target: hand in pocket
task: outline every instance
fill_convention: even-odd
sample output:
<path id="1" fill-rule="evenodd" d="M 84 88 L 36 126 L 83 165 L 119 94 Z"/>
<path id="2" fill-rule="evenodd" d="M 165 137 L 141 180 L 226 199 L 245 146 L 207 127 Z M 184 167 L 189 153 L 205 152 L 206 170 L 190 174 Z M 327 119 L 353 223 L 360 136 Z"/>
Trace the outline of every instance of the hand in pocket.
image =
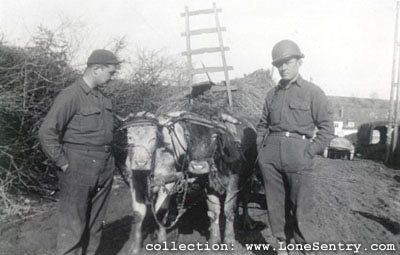
<path id="1" fill-rule="evenodd" d="M 66 172 L 69 166 L 69 164 L 65 164 L 67 165 L 61 166 L 61 168 L 62 172 Z"/>

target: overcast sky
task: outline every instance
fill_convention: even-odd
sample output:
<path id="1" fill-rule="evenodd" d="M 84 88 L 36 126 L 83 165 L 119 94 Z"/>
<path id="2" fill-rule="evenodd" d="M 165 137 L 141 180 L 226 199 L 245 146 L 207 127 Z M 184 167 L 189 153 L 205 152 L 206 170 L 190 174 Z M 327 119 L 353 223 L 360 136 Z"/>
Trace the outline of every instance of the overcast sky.
<path id="1" fill-rule="evenodd" d="M 300 71 L 305 80 L 311 78 L 329 95 L 369 97 L 373 93 L 378 93 L 380 98 L 389 98 L 391 77 L 396 0 L 250 0 L 246 1 L 232 0 L 112 0 L 0 0 L 0 31 L 8 44 L 26 45 L 28 39 L 35 33 L 37 26 L 42 25 L 51 29 L 59 27 L 62 22 L 69 21 L 75 32 L 75 40 L 81 41 L 76 62 L 83 63 L 93 48 L 109 47 L 111 42 L 117 38 L 125 37 L 127 48 L 123 57 L 128 59 L 138 46 L 158 50 L 162 49 L 166 54 L 185 60 L 180 54 L 186 48 L 185 39 L 181 34 L 185 28 L 184 18 L 179 16 L 187 5 L 190 10 L 211 8 L 214 1 L 221 8 L 220 23 L 228 29 L 223 34 L 224 44 L 230 47 L 227 57 L 227 63 L 235 68 L 230 73 L 231 78 L 240 77 L 261 68 L 271 69 L 271 49 L 276 42 L 282 39 L 291 39 L 296 41 L 305 55 L 304 63 Z M 192 19 L 191 29 L 215 26 L 213 16 L 202 15 Z M 193 38 L 193 47 L 217 46 L 217 39 L 214 35 Z M 221 64 L 215 53 L 213 58 L 202 55 L 195 59 L 195 65 L 217 66 Z M 274 71 L 274 78 L 279 79 L 278 73 Z"/>

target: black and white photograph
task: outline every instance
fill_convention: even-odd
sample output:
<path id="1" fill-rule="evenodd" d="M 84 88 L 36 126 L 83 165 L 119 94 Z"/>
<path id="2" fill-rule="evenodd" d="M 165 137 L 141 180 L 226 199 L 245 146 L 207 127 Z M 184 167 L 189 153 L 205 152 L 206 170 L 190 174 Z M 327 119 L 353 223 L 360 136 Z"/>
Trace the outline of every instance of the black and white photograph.
<path id="1" fill-rule="evenodd" d="M 103 0 L 0 0 L 0 255 L 117 255 L 166 254 L 303 255 L 400 255 L 400 2 L 395 0 L 122 0 Z"/>

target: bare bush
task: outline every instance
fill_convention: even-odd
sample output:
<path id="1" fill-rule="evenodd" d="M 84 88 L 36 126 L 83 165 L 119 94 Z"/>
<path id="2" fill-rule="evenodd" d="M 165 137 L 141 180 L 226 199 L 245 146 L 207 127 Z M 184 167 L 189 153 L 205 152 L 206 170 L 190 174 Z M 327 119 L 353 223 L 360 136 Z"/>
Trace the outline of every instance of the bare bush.
<path id="1" fill-rule="evenodd" d="M 10 208 L 11 203 L 5 197 L 4 192 L 13 193 L 23 190 L 42 192 L 47 191 L 55 178 L 53 165 L 49 164 L 41 151 L 37 137 L 37 132 L 43 118 L 48 111 L 57 93 L 76 77 L 76 73 L 67 63 L 67 57 L 68 43 L 60 38 L 54 33 L 41 27 L 38 34 L 33 39 L 32 46 L 23 48 L 0 45 L 0 188 L 5 208 Z"/>
<path id="2" fill-rule="evenodd" d="M 153 112 L 170 99 L 174 95 L 178 93 L 182 93 L 183 87 L 187 81 L 185 69 L 183 64 L 170 57 L 163 55 L 161 51 L 148 50 L 144 49 L 139 49 L 136 54 L 133 61 L 126 63 L 129 67 L 129 73 L 126 80 L 116 80 L 111 85 L 106 88 L 106 92 L 113 95 L 117 112 L 124 114 L 132 112 L 144 111 L 144 110 Z"/>

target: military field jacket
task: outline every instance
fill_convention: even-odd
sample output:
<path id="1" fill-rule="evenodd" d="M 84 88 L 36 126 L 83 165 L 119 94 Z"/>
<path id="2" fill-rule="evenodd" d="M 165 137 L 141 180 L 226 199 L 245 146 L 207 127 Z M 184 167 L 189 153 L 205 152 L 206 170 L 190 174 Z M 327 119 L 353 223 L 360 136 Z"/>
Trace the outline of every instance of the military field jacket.
<path id="1" fill-rule="evenodd" d="M 269 132 L 290 132 L 304 135 L 308 138 L 312 138 L 316 129 L 317 131 L 307 152 L 312 156 L 322 151 L 333 137 L 334 129 L 331 109 L 328 106 L 327 98 L 323 91 L 316 85 L 305 80 L 299 75 L 295 81 L 286 86 L 282 86 L 282 81 L 274 88 L 270 90 L 267 94 L 261 118 L 257 126 L 258 141 Z"/>
<path id="2" fill-rule="evenodd" d="M 62 150 L 63 143 L 69 143 L 87 145 L 107 145 L 111 144 L 113 137 L 113 121 L 112 104 L 111 100 L 107 97 L 98 89 L 91 89 L 82 78 L 73 84 L 61 91 L 56 98 L 39 131 L 39 136 L 42 147 L 47 156 L 55 162 L 57 166 L 67 165 L 68 161 Z"/>

